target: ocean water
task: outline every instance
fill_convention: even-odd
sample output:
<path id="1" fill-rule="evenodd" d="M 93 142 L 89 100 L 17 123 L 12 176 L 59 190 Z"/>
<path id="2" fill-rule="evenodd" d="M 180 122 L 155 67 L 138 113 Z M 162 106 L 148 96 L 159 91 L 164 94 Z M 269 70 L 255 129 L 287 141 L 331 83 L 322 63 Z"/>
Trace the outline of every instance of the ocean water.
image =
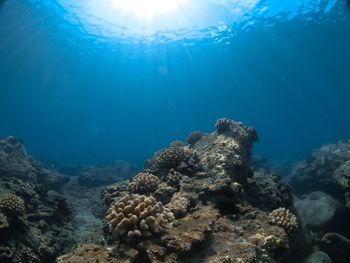
<path id="1" fill-rule="evenodd" d="M 271 160 L 292 162 L 304 158 L 313 148 L 350 137 L 350 3 L 345 0 L 208 0 L 177 1 L 178 6 L 166 6 L 160 11 L 143 4 L 137 8 L 118 5 L 118 1 L 79 0 L 0 0 L 0 137 L 12 135 L 22 138 L 31 154 L 46 163 L 59 165 L 100 163 L 120 159 L 140 164 L 155 151 L 166 146 L 173 140 L 184 140 L 192 130 L 212 132 L 216 118 L 227 117 L 256 128 L 261 139 L 253 151 Z"/>

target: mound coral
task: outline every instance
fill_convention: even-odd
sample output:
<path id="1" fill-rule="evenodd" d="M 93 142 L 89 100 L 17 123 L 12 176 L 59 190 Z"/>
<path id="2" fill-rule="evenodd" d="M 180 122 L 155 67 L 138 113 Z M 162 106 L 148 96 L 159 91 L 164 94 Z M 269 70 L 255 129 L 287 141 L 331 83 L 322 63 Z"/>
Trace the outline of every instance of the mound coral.
<path id="1" fill-rule="evenodd" d="M 186 170 L 193 170 L 198 169 L 199 164 L 200 160 L 198 152 L 194 150 L 181 148 L 170 148 L 166 150 L 160 153 L 160 154 L 155 161 L 159 166 L 160 167 L 166 169 L 171 169 L 180 170 L 180 164 Z"/>
<path id="2" fill-rule="evenodd" d="M 203 134 L 202 133 L 198 131 L 195 131 L 191 133 L 187 138 L 187 140 L 188 144 L 193 145 L 202 138 Z"/>
<path id="3" fill-rule="evenodd" d="M 123 239 L 127 242 L 133 242 L 140 238 L 144 237 L 144 238 L 152 236 L 154 234 L 158 234 L 166 228 L 171 226 L 171 222 L 175 219 L 173 213 L 168 209 L 163 207 L 162 202 L 156 202 L 155 198 L 142 195 L 127 195 L 119 200 L 119 201 L 110 207 L 105 218 L 109 228 L 110 232 L 114 232 L 120 239 Z"/>
<path id="4" fill-rule="evenodd" d="M 270 219 L 270 223 L 284 228 L 287 232 L 287 233 L 291 233 L 297 230 L 298 226 L 298 222 L 296 216 L 287 209 L 282 207 L 279 208 L 274 210 L 269 214 Z"/>
<path id="5" fill-rule="evenodd" d="M 11 217 L 16 218 L 20 216 L 24 215 L 25 211 L 25 204 L 23 200 L 19 197 L 15 195 L 10 194 L 8 195 L 7 195 L 0 197 L 0 211 L 4 213 L 7 216 Z"/>
<path id="6" fill-rule="evenodd" d="M 158 177 L 157 177 L 151 173 L 143 172 L 136 175 L 128 186 L 128 188 L 129 192 L 133 193 L 137 193 L 141 194 L 148 193 L 155 191 L 157 189 L 159 182 Z"/>

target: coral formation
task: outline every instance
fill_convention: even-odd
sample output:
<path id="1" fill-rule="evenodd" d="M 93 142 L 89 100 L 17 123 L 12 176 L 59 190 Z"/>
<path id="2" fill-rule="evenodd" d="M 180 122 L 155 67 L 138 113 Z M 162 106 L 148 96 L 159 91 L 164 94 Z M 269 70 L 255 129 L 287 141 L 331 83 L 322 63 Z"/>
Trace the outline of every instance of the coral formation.
<path id="1" fill-rule="evenodd" d="M 162 169 L 168 169 L 166 170 L 174 169 L 181 172 L 183 170 L 198 170 L 199 168 L 199 161 L 200 161 L 199 157 L 198 152 L 194 150 L 181 148 L 177 147 L 175 147 L 166 150 L 159 154 L 160 155 L 156 158 L 155 163 Z"/>
<path id="2" fill-rule="evenodd" d="M 137 174 L 132 180 L 128 186 L 128 188 L 129 192 L 141 194 L 150 193 L 156 190 L 158 186 L 159 182 L 159 179 L 154 175 L 146 172 L 142 172 L 142 173 Z"/>
<path id="3" fill-rule="evenodd" d="M 200 139 L 190 145 L 185 145 L 179 142 L 172 143 L 169 148 L 156 152 L 153 157 L 145 162 L 144 172 L 156 176 L 159 182 L 151 197 L 132 195 L 133 187 L 125 188 L 125 182 L 115 184 L 104 191 L 104 199 L 110 208 L 106 214 L 104 232 L 107 246 L 95 248 L 97 252 L 108 263 L 108 250 L 118 262 L 204 262 L 288 262 L 290 255 L 296 256 L 290 262 L 311 247 L 302 231 L 295 231 L 294 235 L 290 235 L 298 221 L 288 213 L 290 219 L 280 226 L 271 223 L 270 211 L 279 207 L 285 207 L 294 211 L 291 194 L 288 187 L 276 176 L 263 172 L 254 174 L 250 166 L 251 150 L 253 143 L 257 138 L 255 130 L 233 120 L 225 120 L 227 130 L 223 133 L 215 131 L 209 134 L 203 134 Z M 85 253 L 79 247 L 75 252 L 71 253 L 59 263 L 67 263 L 79 255 L 93 255 L 90 250 Z M 142 211 L 153 215 L 143 214 Z M 96 255 L 96 259 L 103 259 Z M 166 228 L 169 223 L 172 227 Z"/>
<path id="4" fill-rule="evenodd" d="M 225 118 L 221 118 L 216 121 L 215 127 L 218 134 L 221 134 L 230 130 L 230 126 L 232 122 L 233 121 Z"/>
<path id="5" fill-rule="evenodd" d="M 287 209 L 283 207 L 282 207 L 272 211 L 269 215 L 271 223 L 276 225 L 282 227 L 289 233 L 295 232 L 298 228 L 298 221 L 295 215 L 292 213 Z"/>
<path id="6" fill-rule="evenodd" d="M 203 134 L 202 133 L 198 131 L 196 131 L 192 132 L 192 133 L 188 135 L 187 140 L 186 140 L 188 144 L 190 144 L 192 146 L 198 141 L 202 138 Z"/>
<path id="7" fill-rule="evenodd" d="M 25 204 L 23 200 L 19 197 L 15 195 L 10 194 L 10 195 L 1 196 L 0 199 L 0 211 L 7 215 L 7 216 L 17 218 L 24 215 L 25 213 Z"/>
<path id="8" fill-rule="evenodd" d="M 270 174 L 261 170 L 257 171 L 254 171 L 254 175 L 248 179 L 248 185 L 246 191 L 246 196 L 250 203 L 259 208 L 265 211 L 269 211 L 281 207 L 288 207 L 292 206 L 293 196 L 290 187 L 283 182 L 281 176 L 274 174 Z"/>
<path id="9" fill-rule="evenodd" d="M 126 242 L 133 242 L 143 237 L 149 237 L 154 234 L 158 234 L 165 228 L 169 227 L 171 222 L 174 220 L 174 216 L 169 209 L 163 207 L 162 202 L 157 202 L 153 197 L 149 197 L 136 195 L 127 195 L 122 198 L 116 203 L 111 206 L 107 212 L 106 221 L 108 225 L 109 231 L 115 233 L 119 239 L 125 237 Z"/>
<path id="10" fill-rule="evenodd" d="M 65 199 L 59 194 L 52 190 L 49 191 L 41 185 L 27 183 L 12 177 L 0 177 L 0 191 L 4 194 L 0 201 L 1 205 L 0 214 L 0 246 L 9 248 L 12 256 L 0 262 L 18 263 L 16 262 L 33 262 L 37 263 L 42 262 L 54 262 L 57 255 L 63 251 L 64 247 L 70 244 L 74 239 L 74 229 L 69 206 Z"/>

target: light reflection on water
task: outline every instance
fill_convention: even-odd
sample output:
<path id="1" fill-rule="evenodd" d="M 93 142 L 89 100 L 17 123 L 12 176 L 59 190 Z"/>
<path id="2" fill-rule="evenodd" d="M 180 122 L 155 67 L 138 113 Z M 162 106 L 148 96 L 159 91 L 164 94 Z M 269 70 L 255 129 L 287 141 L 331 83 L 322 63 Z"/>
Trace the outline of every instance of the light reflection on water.
<path id="1" fill-rule="evenodd" d="M 209 39 L 213 42 L 221 42 L 231 38 L 240 30 L 247 30 L 254 25 L 270 26 L 279 21 L 287 21 L 298 17 L 306 21 L 321 19 L 323 15 L 332 11 L 340 0 L 213 0 L 195 0 L 187 1 L 185 6 L 175 12 L 154 17 L 151 22 L 142 20 L 112 8 L 111 0 L 74 0 L 54 0 L 48 1 L 28 0 L 35 8 L 44 8 L 54 14 L 57 19 L 61 19 L 61 26 L 84 33 L 88 37 L 99 41 L 108 42 L 113 41 L 139 43 L 161 43 L 182 40 L 189 43 L 202 39 Z"/>

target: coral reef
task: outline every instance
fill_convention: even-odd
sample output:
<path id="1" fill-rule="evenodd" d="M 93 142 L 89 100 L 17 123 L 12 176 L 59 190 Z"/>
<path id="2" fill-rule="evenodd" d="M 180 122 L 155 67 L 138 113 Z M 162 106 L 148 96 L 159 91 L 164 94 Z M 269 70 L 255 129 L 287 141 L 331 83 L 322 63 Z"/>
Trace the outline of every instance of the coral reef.
<path id="1" fill-rule="evenodd" d="M 195 173 L 200 170 L 200 159 L 197 151 L 192 149 L 187 149 L 183 147 L 175 146 L 170 147 L 170 148 L 160 152 L 147 164 L 145 168 L 150 170 L 154 175 L 161 176 L 165 172 L 167 173 L 171 168 L 177 171 L 187 175 L 191 175 Z"/>
<path id="2" fill-rule="evenodd" d="M 160 182 L 152 187 L 153 191 L 148 191 L 148 196 L 132 195 L 134 187 L 129 187 L 123 182 L 112 185 L 103 192 L 103 198 L 109 207 L 105 221 L 104 233 L 107 243 L 103 246 L 96 247 L 96 259 L 108 262 L 115 259 L 119 262 L 244 262 L 293 262 L 310 248 L 310 242 L 299 229 L 291 235 L 297 224 L 296 218 L 287 209 L 294 211 L 292 196 L 288 188 L 278 177 L 265 172 L 253 173 L 250 167 L 251 150 L 253 143 L 257 138 L 255 130 L 233 120 L 224 120 L 228 124 L 225 131 L 202 135 L 194 144 L 187 145 L 177 142 L 171 144 L 168 148 L 155 153 L 153 157 L 145 162 L 144 173 L 156 176 Z M 62 257 L 60 263 L 67 263 L 74 258 L 80 260 L 88 255 L 95 257 L 89 248 L 85 253 L 82 246 L 75 251 Z M 271 212 L 278 207 L 284 211 L 281 227 L 271 223 Z M 141 211 L 153 214 L 145 216 Z M 172 227 L 166 227 L 170 221 Z M 163 218 L 166 225 L 162 227 Z M 148 202 L 149 206 L 143 204 Z"/>
<path id="3" fill-rule="evenodd" d="M 142 237 L 149 237 L 153 234 L 158 234 L 165 228 L 169 227 L 174 218 L 173 214 L 171 213 L 169 209 L 163 207 L 162 203 L 158 202 L 152 197 L 135 195 L 131 196 L 124 196 L 107 211 L 106 219 L 110 233 L 114 231 L 118 238 L 127 237 L 124 239 L 128 242 L 133 242 Z"/>
<path id="4" fill-rule="evenodd" d="M 269 215 L 271 223 L 279 226 L 284 228 L 288 233 L 292 233 L 296 231 L 298 228 L 298 222 L 296 216 L 289 211 L 288 209 L 282 207 L 272 211 Z"/>
<path id="5" fill-rule="evenodd" d="M 223 118 L 216 120 L 215 128 L 218 134 L 221 134 L 230 130 L 230 126 L 232 122 L 232 120 L 224 118 Z"/>
<path id="6" fill-rule="evenodd" d="M 83 169 L 80 173 L 78 177 L 78 181 L 82 186 L 91 187 L 105 186 L 124 180 L 126 180 L 135 175 L 138 171 L 137 167 L 134 165 L 124 161 L 115 161 L 113 164 L 105 165 L 100 167 L 96 167 L 90 166 Z"/>
<path id="7" fill-rule="evenodd" d="M 74 240 L 74 229 L 71 210 L 69 205 L 64 197 L 54 190 L 60 190 L 63 184 L 69 181 L 68 177 L 57 172 L 46 168 L 32 157 L 28 155 L 22 141 L 14 137 L 8 137 L 0 141 L 0 259 L 1 262 L 17 263 L 20 262 L 37 263 L 44 262 L 54 262 L 57 255 L 63 252 L 66 247 Z"/>
<path id="8" fill-rule="evenodd" d="M 43 167 L 40 163 L 30 156 L 27 153 L 23 143 L 20 139 L 10 136 L 0 141 L 0 176 L 13 177 L 18 178 L 24 181 L 32 183 L 39 183 L 50 189 L 59 190 L 62 185 L 66 183 L 70 179 L 66 176 L 61 174 L 56 171 L 47 169 Z"/>
<path id="9" fill-rule="evenodd" d="M 202 133 L 198 131 L 195 131 L 190 134 L 188 136 L 186 140 L 188 144 L 190 144 L 192 146 L 198 141 L 200 140 L 203 135 Z"/>
<path id="10" fill-rule="evenodd" d="M 129 184 L 128 187 L 129 192 L 141 194 L 150 193 L 156 190 L 158 186 L 159 182 L 158 178 L 154 175 L 147 173 L 143 172 L 145 173 L 140 173 L 135 176 Z"/>
<path id="11" fill-rule="evenodd" d="M 282 182 L 280 175 L 266 173 L 260 169 L 259 171 L 254 171 L 254 175 L 248 179 L 248 185 L 246 189 L 246 196 L 250 203 L 259 208 L 265 211 L 272 210 L 281 207 L 288 207 L 292 206 L 293 198 L 291 190 L 289 186 Z"/>

